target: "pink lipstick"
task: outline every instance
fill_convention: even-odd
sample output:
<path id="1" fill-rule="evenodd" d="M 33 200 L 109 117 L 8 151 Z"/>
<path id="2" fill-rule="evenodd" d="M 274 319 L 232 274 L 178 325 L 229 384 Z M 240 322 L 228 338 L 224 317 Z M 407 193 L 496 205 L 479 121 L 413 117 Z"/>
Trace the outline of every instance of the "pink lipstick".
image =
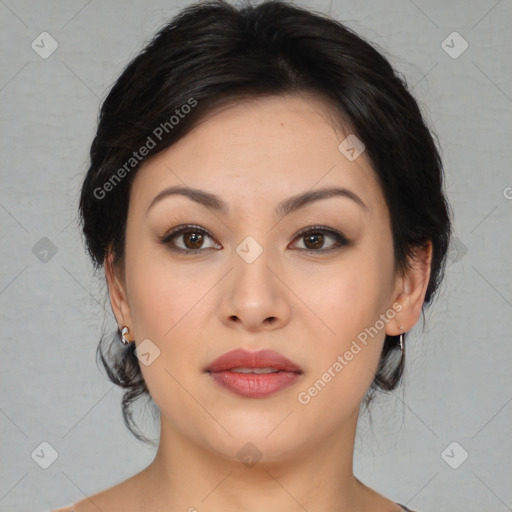
<path id="1" fill-rule="evenodd" d="M 281 354 L 272 350 L 263 350 L 256 352 L 252 352 L 242 349 L 238 349 L 224 354 L 211 363 L 205 370 L 222 387 L 238 395 L 250 398 L 261 398 L 266 397 L 290 386 L 299 380 L 303 372 L 301 368 Z"/>

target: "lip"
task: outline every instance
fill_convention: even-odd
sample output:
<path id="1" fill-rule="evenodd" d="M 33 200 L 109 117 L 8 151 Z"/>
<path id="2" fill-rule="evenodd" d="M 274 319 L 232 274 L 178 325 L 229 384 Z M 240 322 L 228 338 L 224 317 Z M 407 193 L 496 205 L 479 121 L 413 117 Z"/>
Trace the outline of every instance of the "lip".
<path id="1" fill-rule="evenodd" d="M 268 396 L 292 385 L 302 376 L 303 372 L 300 367 L 278 352 L 271 350 L 261 350 L 257 352 L 252 352 L 242 349 L 237 349 L 224 354 L 212 362 L 205 370 L 214 380 L 220 386 L 240 396 L 252 398 L 260 398 Z M 239 367 L 250 368 L 263 368 L 270 367 L 279 371 L 275 373 L 261 374 L 232 372 L 232 370 Z"/>
<path id="2" fill-rule="evenodd" d="M 277 370 L 298 373 L 302 373 L 302 369 L 297 365 L 281 354 L 273 350 L 261 350 L 256 352 L 252 352 L 244 349 L 237 349 L 226 353 L 216 359 L 207 367 L 205 371 L 210 372 L 219 372 L 239 367 L 256 368 L 260 368 L 271 367 Z"/>

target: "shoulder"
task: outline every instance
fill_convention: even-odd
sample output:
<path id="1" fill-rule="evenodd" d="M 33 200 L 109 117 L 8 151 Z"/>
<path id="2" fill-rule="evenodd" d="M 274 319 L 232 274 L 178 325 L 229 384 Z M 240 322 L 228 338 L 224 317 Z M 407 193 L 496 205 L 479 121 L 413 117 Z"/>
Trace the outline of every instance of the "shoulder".
<path id="1" fill-rule="evenodd" d="M 49 512 L 97 512 L 100 510 L 130 510 L 126 507 L 126 503 L 122 498 L 124 493 L 122 491 L 124 490 L 122 485 L 118 484 L 118 485 L 82 499 L 72 504 L 65 507 L 52 510 Z"/>
<path id="2" fill-rule="evenodd" d="M 145 495 L 145 490 L 147 486 L 147 482 L 145 478 L 146 471 L 144 470 L 137 474 L 111 487 L 89 496 L 84 497 L 66 508 L 56 510 L 50 512 L 92 512 L 120 510 L 127 512 L 139 509 L 141 497 Z"/>

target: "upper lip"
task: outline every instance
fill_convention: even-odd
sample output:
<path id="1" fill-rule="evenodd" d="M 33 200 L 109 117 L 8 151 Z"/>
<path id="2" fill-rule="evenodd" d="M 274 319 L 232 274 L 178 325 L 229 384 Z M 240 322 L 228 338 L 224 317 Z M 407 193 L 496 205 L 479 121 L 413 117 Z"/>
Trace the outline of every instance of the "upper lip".
<path id="1" fill-rule="evenodd" d="M 263 368 L 270 367 L 277 370 L 302 373 L 302 369 L 297 365 L 281 354 L 273 350 L 261 350 L 256 352 L 252 352 L 244 349 L 236 349 L 222 355 L 216 359 L 206 368 L 205 372 L 219 372 L 236 368 Z"/>

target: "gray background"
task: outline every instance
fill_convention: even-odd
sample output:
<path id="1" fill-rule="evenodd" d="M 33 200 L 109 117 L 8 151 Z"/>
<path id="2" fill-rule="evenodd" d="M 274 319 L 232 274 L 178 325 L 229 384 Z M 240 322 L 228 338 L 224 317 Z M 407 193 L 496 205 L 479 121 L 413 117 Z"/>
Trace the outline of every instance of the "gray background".
<path id="1" fill-rule="evenodd" d="M 87 163 L 87 152 L 94 133 L 99 104 L 120 71 L 162 24 L 188 2 L 153 0 L 135 2 L 0 0 L 1 73 L 0 88 L 2 163 L 0 202 L 1 248 L 0 301 L 2 310 L 0 426 L 1 430 L 0 511 L 41 511 L 68 504 L 112 485 L 138 472 L 152 460 L 155 450 L 136 441 L 125 428 L 120 414 L 120 392 L 100 373 L 95 362 L 95 348 L 103 330 L 115 327 L 101 275 L 94 275 L 75 222 L 79 188 Z M 446 189 L 455 213 L 455 237 L 445 280 L 436 303 L 427 311 L 424 331 L 420 320 L 407 341 L 408 363 L 404 387 L 374 403 L 371 427 L 366 415 L 362 418 L 356 445 L 355 475 L 384 495 L 420 511 L 512 511 L 511 460 L 512 391 L 511 366 L 512 291 L 510 265 L 512 204 L 511 141 L 511 1 L 415 0 L 386 1 L 320 0 L 301 4 L 331 14 L 382 47 L 406 77 L 441 142 L 447 178 Z M 45 60 L 30 47 L 42 31 L 48 31 L 60 46 Z M 455 30 L 470 44 L 465 52 L 453 59 L 441 44 Z M 59 457 L 46 470 L 39 466 L 50 452 L 38 446 L 45 441 L 55 449 Z M 461 51 L 462 40 L 447 40 L 451 53 Z M 462 464 L 463 449 L 470 455 Z"/>

